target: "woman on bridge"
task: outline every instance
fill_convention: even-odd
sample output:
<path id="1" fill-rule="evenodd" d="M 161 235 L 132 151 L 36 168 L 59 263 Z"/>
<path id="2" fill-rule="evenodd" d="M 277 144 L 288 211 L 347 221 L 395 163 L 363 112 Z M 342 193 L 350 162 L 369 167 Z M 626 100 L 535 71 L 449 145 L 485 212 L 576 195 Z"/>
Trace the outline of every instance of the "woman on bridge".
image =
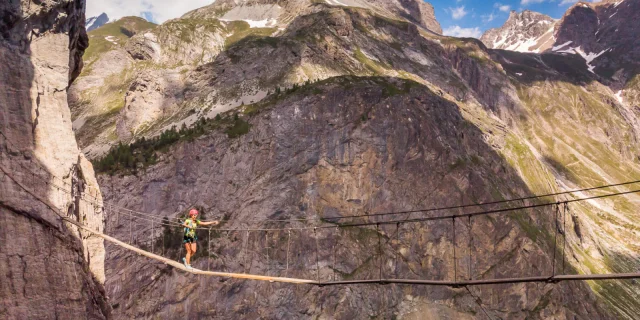
<path id="1" fill-rule="evenodd" d="M 183 226 L 185 227 L 184 232 L 184 238 L 183 242 L 185 245 L 186 253 L 186 257 L 182 259 L 187 269 L 193 269 L 190 264 L 190 260 L 192 256 L 196 253 L 197 249 L 197 236 L 196 231 L 198 226 L 203 225 L 201 226 L 219 225 L 220 221 L 211 221 L 207 222 L 198 220 L 197 217 L 199 213 L 197 209 L 191 209 L 189 213 L 190 218 L 185 220 Z"/>

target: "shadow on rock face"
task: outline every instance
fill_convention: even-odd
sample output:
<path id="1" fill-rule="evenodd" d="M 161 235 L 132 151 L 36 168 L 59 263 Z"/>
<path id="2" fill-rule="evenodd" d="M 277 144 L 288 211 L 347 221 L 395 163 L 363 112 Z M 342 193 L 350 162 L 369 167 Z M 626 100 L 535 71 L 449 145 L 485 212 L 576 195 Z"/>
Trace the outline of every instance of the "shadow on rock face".
<path id="1" fill-rule="evenodd" d="M 86 35 L 84 29 L 84 1 L 67 1 L 36 3 L 29 1 L 14 1 L 0 3 L 0 64 L 2 68 L 0 75 L 0 157 L 0 235 L 0 272 L 2 276 L 0 318 L 82 318 L 103 319 L 109 317 L 110 311 L 102 284 L 104 277 L 100 256 L 103 251 L 100 241 L 83 235 L 82 241 L 78 230 L 62 222 L 59 214 L 101 225 L 101 213 L 77 206 L 72 193 L 82 194 L 85 186 L 97 187 L 90 164 L 79 154 L 70 125 L 69 110 L 66 101 L 66 87 L 79 74 L 82 64 L 81 58 L 86 45 Z"/>

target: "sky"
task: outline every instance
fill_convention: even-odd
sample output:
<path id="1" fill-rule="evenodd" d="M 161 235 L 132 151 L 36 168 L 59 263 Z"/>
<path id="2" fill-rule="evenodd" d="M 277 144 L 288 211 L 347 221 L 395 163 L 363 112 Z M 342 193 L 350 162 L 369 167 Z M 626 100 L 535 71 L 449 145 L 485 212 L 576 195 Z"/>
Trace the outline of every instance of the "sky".
<path id="1" fill-rule="evenodd" d="M 497 1 L 485 0 L 427 0 L 434 6 L 437 19 L 442 26 L 445 35 L 464 37 L 480 37 L 483 32 L 491 28 L 500 27 L 507 19 L 511 10 L 521 11 L 527 9 L 543 13 L 557 19 L 561 18 L 569 6 L 579 0 L 501 0 Z M 126 16 L 142 16 L 156 23 L 161 23 L 167 20 L 178 17 L 191 10 L 205 6 L 213 2 L 213 0 L 87 0 L 87 17 L 96 16 L 104 12 L 112 19 L 116 19 Z M 587 0 L 595 3 L 601 0 Z"/>
<path id="2" fill-rule="evenodd" d="M 508 18 L 511 10 L 519 11 L 528 10 L 539 12 L 550 16 L 556 19 L 560 19 L 569 7 L 579 0 L 501 0 L 497 1 L 479 0 L 428 0 L 434 7 L 437 19 L 440 23 L 443 29 L 443 33 L 447 35 L 461 37 L 479 37 L 488 29 L 502 26 Z M 589 2 L 598 2 L 601 0 L 590 0 Z"/>

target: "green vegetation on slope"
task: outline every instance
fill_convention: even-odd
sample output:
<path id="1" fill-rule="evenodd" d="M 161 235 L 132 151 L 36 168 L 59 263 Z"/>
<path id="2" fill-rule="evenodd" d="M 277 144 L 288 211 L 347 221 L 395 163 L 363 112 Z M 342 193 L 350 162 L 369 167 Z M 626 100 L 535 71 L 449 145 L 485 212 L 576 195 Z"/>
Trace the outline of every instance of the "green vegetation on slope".
<path id="1" fill-rule="evenodd" d="M 125 17 L 117 21 L 105 25 L 88 33 L 89 39 L 89 46 L 85 52 L 83 59 L 89 65 L 97 59 L 100 55 L 109 51 L 118 46 L 123 46 L 129 38 L 138 33 L 156 27 L 156 25 L 141 18 L 137 17 Z"/>
<path id="2" fill-rule="evenodd" d="M 230 34 L 225 41 L 225 47 L 227 48 L 246 38 L 251 37 L 257 38 L 262 37 L 268 37 L 278 30 L 275 28 L 251 28 L 248 22 L 242 21 L 231 21 L 226 25 L 227 30 Z"/>
<path id="3" fill-rule="evenodd" d="M 148 139 L 143 137 L 130 144 L 126 144 L 120 143 L 112 147 L 108 153 L 103 157 L 93 162 L 96 173 L 107 173 L 112 175 L 116 173 L 131 174 L 136 174 L 138 170 L 142 170 L 156 163 L 158 159 L 158 152 L 166 152 L 170 146 L 180 141 L 191 141 L 213 130 L 224 128 L 228 128 L 224 131 L 231 139 L 239 137 L 249 132 L 250 124 L 236 114 L 232 118 L 227 115 L 224 118 L 218 115 L 213 119 L 202 118 L 195 122 L 193 126 L 188 127 L 184 124 L 179 131 L 175 126 L 165 131 L 159 136 Z"/>
<path id="4" fill-rule="evenodd" d="M 168 33 L 174 35 L 179 35 L 180 40 L 185 44 L 193 42 L 198 37 L 200 31 L 214 32 L 222 28 L 222 25 L 219 20 L 211 19 L 184 19 L 172 20 L 160 26 L 159 28 Z"/>
<path id="5" fill-rule="evenodd" d="M 128 174 L 134 174 L 158 162 L 158 152 L 166 152 L 172 144 L 182 141 L 190 141 L 215 130 L 222 130 L 231 139 L 237 138 L 248 133 L 252 127 L 247 121 L 240 117 L 237 111 L 230 111 L 222 115 L 218 114 L 214 119 L 201 118 L 190 127 L 183 125 L 179 131 L 175 126 L 156 137 L 148 139 L 143 137 L 130 144 L 121 143 L 112 147 L 105 156 L 93 162 L 97 174 L 105 173 L 113 175 L 117 173 Z M 373 82 L 380 85 L 382 97 L 388 97 L 408 93 L 417 83 L 404 79 L 398 79 L 394 81 L 385 78 L 371 77 L 336 77 L 317 82 L 308 81 L 302 86 L 295 85 L 291 88 L 283 90 L 279 87 L 263 101 L 242 107 L 243 114 L 252 115 L 272 106 L 293 94 L 308 95 L 317 95 L 323 92 L 321 85 L 338 84 L 347 89 L 359 83 Z"/>

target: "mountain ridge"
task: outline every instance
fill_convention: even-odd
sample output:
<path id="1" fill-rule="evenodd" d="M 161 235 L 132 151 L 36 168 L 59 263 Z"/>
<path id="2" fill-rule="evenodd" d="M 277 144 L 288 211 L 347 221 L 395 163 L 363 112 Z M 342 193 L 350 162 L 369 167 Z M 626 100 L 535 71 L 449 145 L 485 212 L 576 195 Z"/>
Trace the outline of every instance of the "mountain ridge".
<path id="1" fill-rule="evenodd" d="M 500 28 L 489 30 L 480 38 L 489 48 L 539 53 L 546 51 L 552 51 L 564 54 L 578 54 L 585 60 L 589 71 L 597 74 L 602 77 L 603 81 L 610 82 L 616 90 L 620 89 L 638 73 L 640 66 L 637 62 L 640 55 L 637 51 L 638 40 L 635 34 L 640 26 L 634 14 L 640 9 L 640 0 L 625 0 L 619 1 L 607 0 L 595 3 L 587 2 L 578 2 L 569 7 L 561 19 L 556 21 L 547 16 L 530 11 L 525 11 L 519 14 L 512 12 L 507 22 Z M 546 21 L 555 22 L 548 28 L 528 28 L 533 24 L 524 24 L 532 18 L 534 22 Z"/>
<path id="2" fill-rule="evenodd" d="M 106 24 L 110 22 L 108 15 L 105 13 L 103 13 L 95 17 L 91 17 L 86 19 L 85 25 L 87 32 L 89 32 L 101 27 Z"/>

